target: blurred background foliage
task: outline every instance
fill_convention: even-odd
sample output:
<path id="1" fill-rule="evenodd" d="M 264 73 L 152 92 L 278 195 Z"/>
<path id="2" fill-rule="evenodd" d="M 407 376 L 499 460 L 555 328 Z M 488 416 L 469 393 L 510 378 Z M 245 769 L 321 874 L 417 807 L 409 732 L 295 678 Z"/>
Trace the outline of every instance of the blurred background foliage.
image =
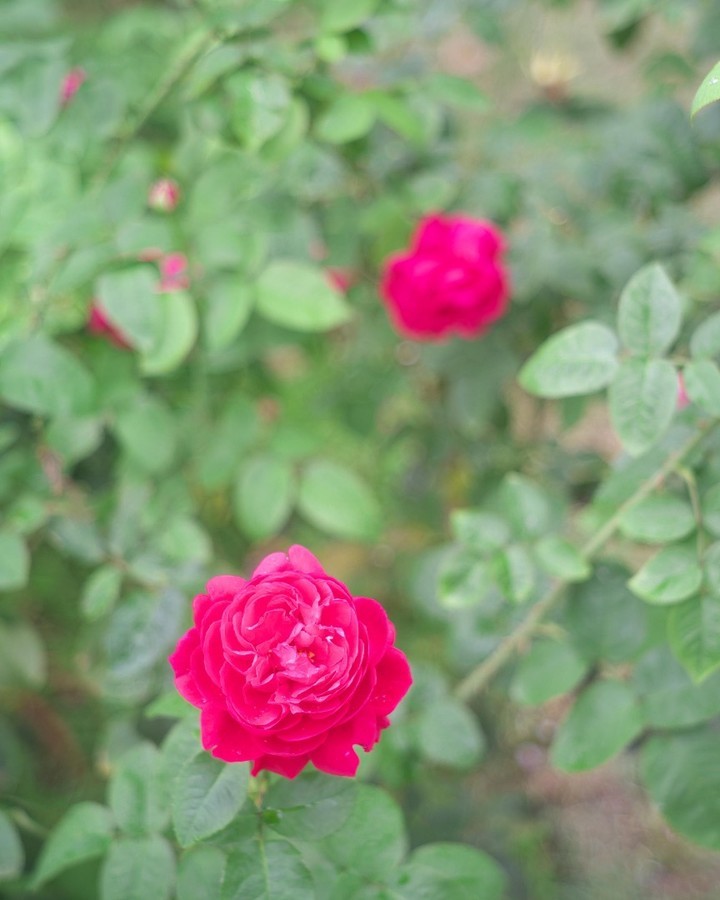
<path id="1" fill-rule="evenodd" d="M 364 761 L 363 775 L 390 787 L 405 809 L 412 842 L 459 839 L 490 851 L 507 872 L 512 898 L 716 897 L 719 861 L 671 834 L 636 785 L 636 756 L 583 776 L 552 771 L 546 752 L 571 690 L 600 667 L 627 668 L 664 729 L 717 721 L 716 674 L 690 702 L 695 712 L 669 720 L 659 684 L 674 696 L 691 682 L 656 634 L 665 613 L 629 592 L 625 582 L 644 553 L 603 566 L 524 659 L 468 709 L 450 696 L 451 686 L 495 645 L 521 613 L 526 547 L 557 528 L 586 503 L 620 449 L 599 403 L 571 398 L 548 410 L 513 384 L 521 363 L 552 331 L 586 316 L 611 324 L 622 285 L 646 262 L 661 258 L 685 298 L 687 327 L 716 309 L 720 287 L 717 173 L 720 165 L 720 114 L 712 107 L 689 122 L 688 105 L 720 42 L 720 13 L 715 2 L 448 0 L 193 0 L 148 4 L 4 0 L 0 6 L 0 617 L 0 802 L 20 831 L 30 866 L 48 830 L 73 801 L 102 799 L 105 778 L 125 750 L 167 733 L 174 710 L 156 703 L 172 689 L 166 655 L 188 622 L 188 600 L 212 573 L 247 571 L 264 553 L 296 541 L 310 546 L 331 572 L 388 607 L 415 666 L 416 686 L 377 750 Z M 513 285 L 511 312 L 479 341 L 421 345 L 397 338 L 377 297 L 378 271 L 387 255 L 403 246 L 420 216 L 444 207 L 495 220 L 507 234 Z M 512 534 L 510 605 L 476 573 L 447 563 L 467 533 L 454 510 L 482 505 L 511 519 L 471 523 L 472 536 Z M 45 897 L 94 897 L 89 862 L 39 891 Z M 158 294 L 158 259 L 184 253 L 189 283 L 182 290 Z M 125 350 L 86 329 L 90 307 L 99 302 L 134 347 Z M 148 188 L 161 176 L 176 180 L 181 200 L 169 214 L 148 207 Z M 717 820 L 682 830 L 704 845 L 720 849 Z M 60 84 L 79 65 L 86 79 L 70 102 L 61 103 Z M 21 880 L 7 883 L 8 897 L 29 895 Z M 717 467 L 701 474 L 703 491 L 717 480 Z M 561 626 L 574 640 L 551 649 Z"/>

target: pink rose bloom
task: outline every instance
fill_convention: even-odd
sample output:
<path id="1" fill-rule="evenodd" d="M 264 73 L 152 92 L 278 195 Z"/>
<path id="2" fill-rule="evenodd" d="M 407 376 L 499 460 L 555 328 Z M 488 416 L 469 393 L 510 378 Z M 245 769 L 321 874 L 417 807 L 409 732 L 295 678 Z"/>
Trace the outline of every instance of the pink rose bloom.
<path id="1" fill-rule="evenodd" d="M 66 74 L 61 84 L 60 99 L 61 105 L 65 106 L 69 103 L 87 78 L 86 73 L 81 67 L 75 67 Z"/>
<path id="2" fill-rule="evenodd" d="M 159 263 L 161 279 L 160 292 L 170 292 L 178 290 L 183 290 L 189 288 L 188 263 L 186 256 L 181 253 L 172 253 L 164 256 Z"/>
<path id="3" fill-rule="evenodd" d="M 148 205 L 153 209 L 162 212 L 170 212 L 174 210 L 178 203 L 180 198 L 180 190 L 178 184 L 172 179 L 164 178 L 158 180 L 151 185 L 148 195 Z"/>
<path id="4" fill-rule="evenodd" d="M 432 214 L 421 221 L 413 236 L 410 250 L 391 256 L 386 263 L 381 284 L 381 294 L 397 330 L 406 336 L 422 340 L 443 339 L 455 333 L 464 338 L 472 338 L 482 333 L 505 312 L 509 293 L 508 275 L 502 261 L 504 242 L 499 230 L 492 223 L 457 215 Z"/>
<path id="5" fill-rule="evenodd" d="M 316 558 L 304 547 L 292 546 L 287 553 L 272 553 L 261 562 L 249 580 L 233 576 L 219 576 L 208 581 L 207 592 L 193 599 L 194 625 L 181 639 L 170 659 L 179 693 L 199 710 L 203 747 L 217 758 L 230 762 L 253 761 L 252 775 L 266 769 L 293 779 L 308 763 L 333 775 L 354 776 L 360 762 L 352 745 L 359 745 L 369 752 L 389 723 L 388 716 L 408 691 L 412 680 L 406 656 L 394 646 L 395 631 L 382 606 L 376 600 L 353 596 L 344 584 L 326 573 Z"/>
<path id="6" fill-rule="evenodd" d="M 119 348 L 126 349 L 131 349 L 131 344 L 120 330 L 116 326 L 111 323 L 106 314 L 97 302 L 94 302 L 90 309 L 90 313 L 87 325 L 89 331 L 94 334 L 104 336 Z"/>

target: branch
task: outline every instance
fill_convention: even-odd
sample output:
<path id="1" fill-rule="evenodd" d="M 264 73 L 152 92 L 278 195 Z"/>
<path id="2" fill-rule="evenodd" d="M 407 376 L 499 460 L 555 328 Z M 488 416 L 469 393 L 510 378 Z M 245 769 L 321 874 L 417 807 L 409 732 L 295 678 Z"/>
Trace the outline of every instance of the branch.
<path id="1" fill-rule="evenodd" d="M 476 668 L 471 671 L 456 687 L 455 694 L 460 700 L 467 701 L 481 692 L 498 672 L 534 632 L 541 621 L 557 604 L 562 597 L 569 582 L 560 579 L 549 590 L 529 611 L 527 615 Z M 668 456 L 663 464 L 646 480 L 636 490 L 586 543 L 580 550 L 582 557 L 589 562 L 605 545 L 618 529 L 621 520 L 627 511 L 650 495 L 682 462 L 701 442 L 717 423 L 710 423 L 703 426 L 676 451 Z"/>

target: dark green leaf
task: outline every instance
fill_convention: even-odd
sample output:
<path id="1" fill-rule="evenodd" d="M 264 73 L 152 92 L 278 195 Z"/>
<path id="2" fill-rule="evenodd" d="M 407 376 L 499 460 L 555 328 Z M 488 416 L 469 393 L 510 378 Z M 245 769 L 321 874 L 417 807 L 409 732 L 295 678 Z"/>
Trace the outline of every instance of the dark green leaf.
<path id="1" fill-rule="evenodd" d="M 95 803 L 83 802 L 74 805 L 54 828 L 44 846 L 32 879 L 33 888 L 37 889 L 64 870 L 82 862 L 103 855 L 110 846 L 114 822 L 110 811 L 105 807 Z"/>
<path id="2" fill-rule="evenodd" d="M 355 784 L 348 779 L 330 776 L 318 772 L 308 771 L 292 781 L 282 780 L 274 782 L 265 796 L 263 807 L 274 812 L 270 827 L 287 838 L 305 840 L 319 840 L 338 830 L 349 817 L 355 802 Z"/>
<path id="3" fill-rule="evenodd" d="M 517 668 L 511 687 L 511 694 L 516 701 L 529 705 L 538 705 L 572 690 L 586 674 L 588 665 L 569 644 L 546 640 L 540 640 L 533 643 L 529 651 L 521 660 Z"/>
<path id="4" fill-rule="evenodd" d="M 22 623 L 4 623 L 0 620 L 0 688 L 38 688 L 44 684 L 47 674 L 47 663 L 45 647 L 33 626 Z"/>
<path id="5" fill-rule="evenodd" d="M 693 682 L 687 672 L 675 658 L 667 644 L 651 649 L 637 664 L 633 674 L 633 685 L 640 699 L 645 721 L 649 726 L 657 728 L 686 728 L 720 715 L 720 672 L 716 672 L 699 685 Z"/>
<path id="6" fill-rule="evenodd" d="M 168 900 L 171 895 L 175 879 L 175 859 L 171 848 L 167 841 L 158 835 L 152 835 L 144 838 L 120 838 L 113 843 L 102 867 L 100 885 L 100 900 Z"/>
<path id="7" fill-rule="evenodd" d="M 252 539 L 263 539 L 276 534 L 286 522 L 292 510 L 296 491 L 295 477 L 293 469 L 287 462 L 266 455 L 248 460 L 243 466 L 236 484 L 234 499 L 234 505 L 236 520 L 240 528 Z"/>
<path id="8" fill-rule="evenodd" d="M 399 872 L 393 894 L 408 900 L 494 900 L 501 900 L 505 895 L 507 880 L 501 868 L 490 856 L 473 847 L 448 843 L 436 843 L 422 846 L 414 851 Z"/>
<path id="9" fill-rule="evenodd" d="M 529 599 L 535 584 L 535 568 L 532 559 L 526 548 L 519 544 L 513 544 L 497 553 L 492 562 L 492 571 L 495 579 L 503 595 L 515 603 L 523 603 Z"/>
<path id="10" fill-rule="evenodd" d="M 316 896 L 311 874 L 305 866 L 298 851 L 285 841 L 270 842 L 252 841 L 244 844 L 229 855 L 221 893 L 222 900 L 315 900 Z"/>
<path id="11" fill-rule="evenodd" d="M 21 873 L 24 865 L 25 857 L 24 849 L 17 830 L 11 820 L 4 812 L 0 809 L 0 882 L 17 878 Z"/>
<path id="12" fill-rule="evenodd" d="M 221 900 L 221 888 L 225 872 L 226 856 L 220 848 L 202 845 L 191 849 L 182 856 L 179 863 L 177 875 L 177 900 Z"/>
<path id="13" fill-rule="evenodd" d="M 96 570 L 85 583 L 81 597 L 81 609 L 84 617 L 92 621 L 103 617 L 111 611 L 119 595 L 122 582 L 122 572 L 114 566 L 106 565 Z"/>
<path id="14" fill-rule="evenodd" d="M 117 767 L 111 778 L 108 790 L 108 802 L 120 829 L 129 835 L 136 836 L 164 830 L 169 818 L 169 779 L 164 769 L 162 756 L 153 744 L 145 742 L 127 751 L 118 762 Z"/>
<path id="15" fill-rule="evenodd" d="M 225 764 L 202 752 L 185 765 L 175 780 L 172 803 L 174 829 L 181 847 L 186 847 L 199 842 L 227 826 L 238 813 L 246 798 L 249 779 L 248 766 L 243 764 Z"/>
<path id="16" fill-rule="evenodd" d="M 477 720 L 463 704 L 449 697 L 444 697 L 423 706 L 417 721 L 417 734 L 421 752 L 424 758 L 430 762 L 459 769 L 469 769 L 479 761 L 485 748 L 485 740 Z"/>
<path id="17" fill-rule="evenodd" d="M 28 579 L 30 564 L 30 556 L 24 540 L 18 535 L 10 531 L 0 530 L 0 590 L 5 591 L 15 590 L 24 587 Z"/>

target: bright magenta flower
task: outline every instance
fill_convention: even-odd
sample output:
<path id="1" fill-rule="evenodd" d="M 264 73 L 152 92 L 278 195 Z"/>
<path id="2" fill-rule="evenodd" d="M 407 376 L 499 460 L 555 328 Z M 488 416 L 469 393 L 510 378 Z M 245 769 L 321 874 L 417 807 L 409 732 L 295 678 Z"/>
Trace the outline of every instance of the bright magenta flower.
<path id="1" fill-rule="evenodd" d="M 414 233 L 410 249 L 390 257 L 386 264 L 381 284 L 381 294 L 397 330 L 408 337 L 424 340 L 440 339 L 456 334 L 464 338 L 472 338 L 482 333 L 506 311 L 510 280 L 502 261 L 504 242 L 499 229 L 489 222 L 456 215 L 433 214 L 422 220 Z"/>
<path id="2" fill-rule="evenodd" d="M 389 723 L 388 717 L 409 689 L 412 679 L 406 656 L 394 646 L 395 631 L 383 607 L 376 600 L 353 596 L 344 584 L 326 573 L 316 558 L 304 547 L 292 546 L 287 553 L 271 553 L 258 566 L 249 580 L 233 576 L 217 576 L 207 583 L 207 593 L 197 596 L 193 602 L 194 626 L 182 637 L 170 659 L 179 693 L 201 711 L 202 745 L 218 758 L 228 761 L 253 761 L 253 775 L 266 768 L 292 779 L 309 763 L 330 774 L 352 776 L 360 763 L 354 745 L 370 750 Z"/>
<path id="3" fill-rule="evenodd" d="M 87 77 L 85 70 L 80 67 L 75 67 L 66 74 L 61 84 L 60 97 L 61 105 L 65 106 L 70 102 L 85 81 Z"/>
<path id="4" fill-rule="evenodd" d="M 87 326 L 89 331 L 95 334 L 105 336 L 115 345 L 123 349 L 131 349 L 131 344 L 126 337 L 109 319 L 100 305 L 95 301 L 91 307 Z"/>

